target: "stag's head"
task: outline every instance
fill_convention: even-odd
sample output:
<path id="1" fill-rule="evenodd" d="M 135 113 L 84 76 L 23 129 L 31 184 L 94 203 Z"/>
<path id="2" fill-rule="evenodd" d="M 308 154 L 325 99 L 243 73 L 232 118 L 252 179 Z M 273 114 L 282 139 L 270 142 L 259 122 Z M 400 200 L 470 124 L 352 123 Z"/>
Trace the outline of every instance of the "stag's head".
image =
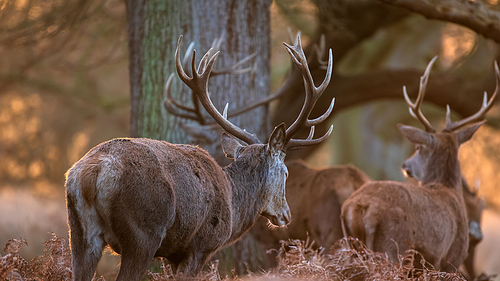
<path id="1" fill-rule="evenodd" d="M 219 52 L 212 54 L 212 48 L 203 56 L 197 68 L 195 64 L 196 52 L 192 51 L 191 70 L 193 77 L 189 77 L 183 69 L 180 57 L 181 35 L 176 51 L 176 65 L 177 71 L 182 81 L 189 86 L 199 102 L 220 127 L 225 131 L 222 135 L 221 142 L 226 157 L 235 159 L 231 166 L 238 167 L 232 170 L 244 171 L 240 177 L 257 177 L 253 180 L 243 180 L 247 182 L 252 182 L 263 187 L 264 191 L 262 196 L 263 206 L 260 214 L 268 219 L 273 224 L 277 226 L 283 226 L 289 223 L 291 219 L 290 212 L 285 196 L 285 183 L 289 173 L 284 162 L 286 150 L 317 144 L 328 138 L 333 129 L 333 125 L 322 137 L 314 138 L 314 126 L 323 121 L 329 116 L 333 108 L 334 102 L 333 99 L 327 111 L 320 117 L 313 119 L 308 118 L 316 102 L 328 85 L 331 77 L 333 65 L 333 57 L 330 49 L 329 62 L 326 77 L 320 86 L 316 88 L 311 74 L 298 36 L 294 45 L 285 45 L 295 64 L 303 74 L 304 80 L 306 97 L 302 109 L 294 123 L 288 129 L 283 123 L 276 127 L 271 134 L 267 143 L 262 143 L 255 135 L 244 130 L 231 123 L 227 117 L 227 104 L 222 114 L 216 109 L 210 99 L 208 91 L 208 81 L 214 64 Z M 310 127 L 309 136 L 305 139 L 294 139 L 292 138 L 302 127 Z"/>
<path id="2" fill-rule="evenodd" d="M 431 182 L 440 182 L 452 186 L 457 186 L 460 180 L 460 172 L 458 160 L 458 150 L 461 144 L 467 142 L 481 125 L 485 123 L 484 116 L 492 106 L 498 94 L 500 75 L 497 64 L 495 62 L 495 69 L 497 81 L 497 85 L 494 93 L 488 102 L 487 97 L 487 93 L 485 92 L 482 106 L 478 112 L 467 118 L 455 122 L 451 122 L 450 115 L 450 109 L 447 105 L 446 122 L 446 128 L 441 132 L 437 132 L 421 112 L 420 107 L 423 100 L 431 68 L 437 57 L 436 55 L 429 63 L 423 75 L 420 80 L 419 92 L 415 103 L 410 100 L 404 86 L 403 91 L 405 99 L 409 106 L 410 114 L 424 125 L 425 131 L 414 127 L 398 124 L 398 127 L 402 134 L 411 142 L 415 144 L 416 150 L 414 154 L 402 164 L 402 168 L 405 175 L 415 178 L 424 184 Z M 444 170 L 440 167 L 446 167 Z"/>
<path id="3" fill-rule="evenodd" d="M 238 167 L 238 170 L 247 170 L 245 176 L 250 177 L 253 175 L 258 177 L 257 182 L 263 185 L 264 193 L 262 197 L 264 201 L 263 208 L 260 214 L 269 219 L 272 224 L 278 226 L 283 226 L 289 223 L 291 219 L 290 210 L 285 198 L 285 183 L 288 176 L 288 170 L 284 163 L 285 153 L 285 125 L 282 124 L 275 128 L 271 135 L 267 144 L 259 144 L 243 145 L 234 137 L 224 132 L 221 137 L 221 143 L 226 157 L 236 160 L 231 165 Z M 252 170 L 257 172 L 255 174 L 250 172 Z"/>

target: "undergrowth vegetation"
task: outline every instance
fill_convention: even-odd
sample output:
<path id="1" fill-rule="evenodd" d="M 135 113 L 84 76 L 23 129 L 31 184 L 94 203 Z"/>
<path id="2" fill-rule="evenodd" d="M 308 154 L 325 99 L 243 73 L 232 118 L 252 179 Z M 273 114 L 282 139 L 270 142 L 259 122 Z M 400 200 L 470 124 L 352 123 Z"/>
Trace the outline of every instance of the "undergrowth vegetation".
<path id="1" fill-rule="evenodd" d="M 160 261 L 161 265 L 158 272 L 148 272 L 146 276 L 148 280 L 156 281 L 173 280 L 217 281 L 222 280 L 360 280 L 465 280 L 460 273 L 446 273 L 437 271 L 422 260 L 416 251 L 407 251 L 400 258 L 398 263 L 392 264 L 384 254 L 372 252 L 364 247 L 357 239 L 340 239 L 331 250 L 331 254 L 325 254 L 323 249 L 314 249 L 309 241 L 291 240 L 284 242 L 278 252 L 279 265 L 267 272 L 255 273 L 246 276 L 230 278 L 219 274 L 216 262 L 209 264 L 208 269 L 195 277 L 190 277 L 173 273 L 168 263 Z M 44 253 L 29 262 L 19 255 L 19 249 L 24 245 L 28 245 L 24 238 L 8 240 L 3 250 L 6 254 L 0 257 L 0 280 L 43 280 L 51 281 L 68 280 L 72 278 L 70 249 L 65 239 L 52 234 L 54 238 L 44 243 Z M 105 281 L 104 277 L 94 277 L 93 281 Z M 414 267 L 415 262 L 420 268 Z"/>

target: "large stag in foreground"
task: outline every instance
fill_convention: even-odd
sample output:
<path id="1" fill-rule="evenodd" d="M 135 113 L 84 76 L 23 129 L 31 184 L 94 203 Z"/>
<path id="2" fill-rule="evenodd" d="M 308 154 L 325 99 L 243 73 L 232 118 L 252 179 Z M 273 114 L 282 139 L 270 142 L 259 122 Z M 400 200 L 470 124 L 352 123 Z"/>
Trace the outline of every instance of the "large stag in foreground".
<path id="1" fill-rule="evenodd" d="M 441 133 L 437 133 L 419 109 L 423 100 L 428 77 L 435 57 L 429 64 L 420 81 L 420 88 L 416 102 L 412 103 L 404 89 L 404 97 L 410 107 L 411 115 L 423 123 L 427 131 L 399 124 L 398 128 L 407 139 L 416 145 L 416 153 L 402 164 L 404 171 L 420 181 L 420 186 L 390 181 L 374 181 L 361 186 L 342 206 L 341 218 L 345 227 L 345 234 L 358 238 L 370 249 L 379 252 L 386 252 L 393 263 L 399 261 L 398 253 L 403 253 L 408 249 L 416 249 L 424 259 L 438 269 L 450 272 L 456 269 L 464 260 L 467 254 L 469 238 L 466 212 L 462 191 L 458 152 L 459 146 L 469 140 L 477 129 L 484 123 L 483 117 L 492 106 L 498 94 L 500 74 L 495 62 L 495 72 L 497 84 L 494 94 L 488 102 L 486 92 L 481 109 L 475 114 L 458 122 L 451 122 L 449 106 L 447 110 L 446 127 Z"/>
<path id="2" fill-rule="evenodd" d="M 91 150 L 67 172 L 66 191 L 74 280 L 91 280 L 104 248 L 107 244 L 122 257 L 117 280 L 140 280 L 154 256 L 166 257 L 176 270 L 189 274 L 197 274 L 215 251 L 236 241 L 252 226 L 261 214 L 277 226 L 284 226 L 291 220 L 290 213 L 285 197 L 285 183 L 288 173 L 284 161 L 286 149 L 316 144 L 324 140 L 331 134 L 332 128 L 322 137 L 314 139 L 311 133 L 307 139 L 292 139 L 293 135 L 303 126 L 312 127 L 325 119 L 331 112 L 333 106 L 321 117 L 310 120 L 309 115 L 315 103 L 330 81 L 333 59 L 330 51 L 329 66 L 325 80 L 318 88 L 314 85 L 300 41 L 295 46 L 285 45 L 295 64 L 303 72 L 306 95 L 303 107 L 294 123 L 287 129 L 284 124 L 277 126 L 272 133 L 267 144 L 262 144 L 255 136 L 229 122 L 226 117 L 227 105 L 222 116 L 210 101 L 208 90 L 208 80 L 218 52 L 212 55 L 209 50 L 196 68 L 194 51 L 191 66 L 193 78 L 185 73 L 180 61 L 181 36 L 176 51 L 177 72 L 185 84 L 189 86 L 209 113 L 226 132 L 222 136 L 222 145 L 227 156 L 236 160 L 222 169 L 207 152 L 198 147 L 142 138 L 133 139 L 123 138 L 102 143 Z M 248 145 L 241 145 L 237 139 L 244 141 Z"/>

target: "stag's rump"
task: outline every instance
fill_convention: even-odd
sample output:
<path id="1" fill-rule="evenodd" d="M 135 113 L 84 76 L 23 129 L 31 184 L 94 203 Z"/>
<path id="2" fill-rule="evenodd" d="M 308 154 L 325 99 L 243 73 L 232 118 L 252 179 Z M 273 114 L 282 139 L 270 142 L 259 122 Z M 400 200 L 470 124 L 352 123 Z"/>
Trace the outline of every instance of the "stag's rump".
<path id="1" fill-rule="evenodd" d="M 175 198 L 171 180 L 163 175 L 161 167 L 153 150 L 142 144 L 137 143 L 132 139 L 114 139 L 96 146 L 73 166 L 67 173 L 66 188 L 69 215 L 79 219 L 75 220 L 83 230 L 83 240 L 89 242 L 96 237 L 102 237 L 104 244 L 109 244 L 116 252 L 120 253 L 123 246 L 138 229 L 145 226 L 153 227 L 152 232 L 163 229 L 160 233 L 173 224 L 175 213 Z"/>
<path id="2" fill-rule="evenodd" d="M 458 267 L 466 256 L 468 239 L 467 221 L 465 211 L 460 208 L 461 197 L 451 190 L 441 185 L 416 186 L 397 182 L 377 181 L 366 183 L 359 189 L 343 204 L 341 217 L 345 223 L 347 234 L 361 239 L 369 248 L 375 251 L 388 253 L 393 262 L 398 262 L 398 254 L 402 254 L 408 249 L 414 249 L 420 252 L 426 260 L 438 268 L 450 263 Z"/>

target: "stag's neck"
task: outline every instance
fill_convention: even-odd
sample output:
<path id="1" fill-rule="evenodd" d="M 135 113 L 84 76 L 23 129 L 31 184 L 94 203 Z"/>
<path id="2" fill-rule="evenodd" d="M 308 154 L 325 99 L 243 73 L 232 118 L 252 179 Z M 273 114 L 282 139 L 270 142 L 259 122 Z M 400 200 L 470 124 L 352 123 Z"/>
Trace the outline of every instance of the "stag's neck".
<path id="1" fill-rule="evenodd" d="M 460 166 L 459 164 L 458 157 L 449 157 L 446 159 L 442 159 L 444 160 L 444 164 L 429 165 L 430 169 L 426 172 L 422 181 L 422 185 L 438 183 L 450 188 L 455 189 L 460 195 L 462 191 Z M 438 169 L 435 167 L 446 167 L 443 169 Z"/>
<path id="2" fill-rule="evenodd" d="M 242 167 L 244 163 L 233 162 L 232 164 L 224 168 L 232 189 L 232 231 L 229 244 L 235 241 L 248 231 L 255 223 L 264 209 L 264 188 L 266 180 L 266 174 L 262 173 L 260 169 L 252 169 L 252 167 Z"/>

